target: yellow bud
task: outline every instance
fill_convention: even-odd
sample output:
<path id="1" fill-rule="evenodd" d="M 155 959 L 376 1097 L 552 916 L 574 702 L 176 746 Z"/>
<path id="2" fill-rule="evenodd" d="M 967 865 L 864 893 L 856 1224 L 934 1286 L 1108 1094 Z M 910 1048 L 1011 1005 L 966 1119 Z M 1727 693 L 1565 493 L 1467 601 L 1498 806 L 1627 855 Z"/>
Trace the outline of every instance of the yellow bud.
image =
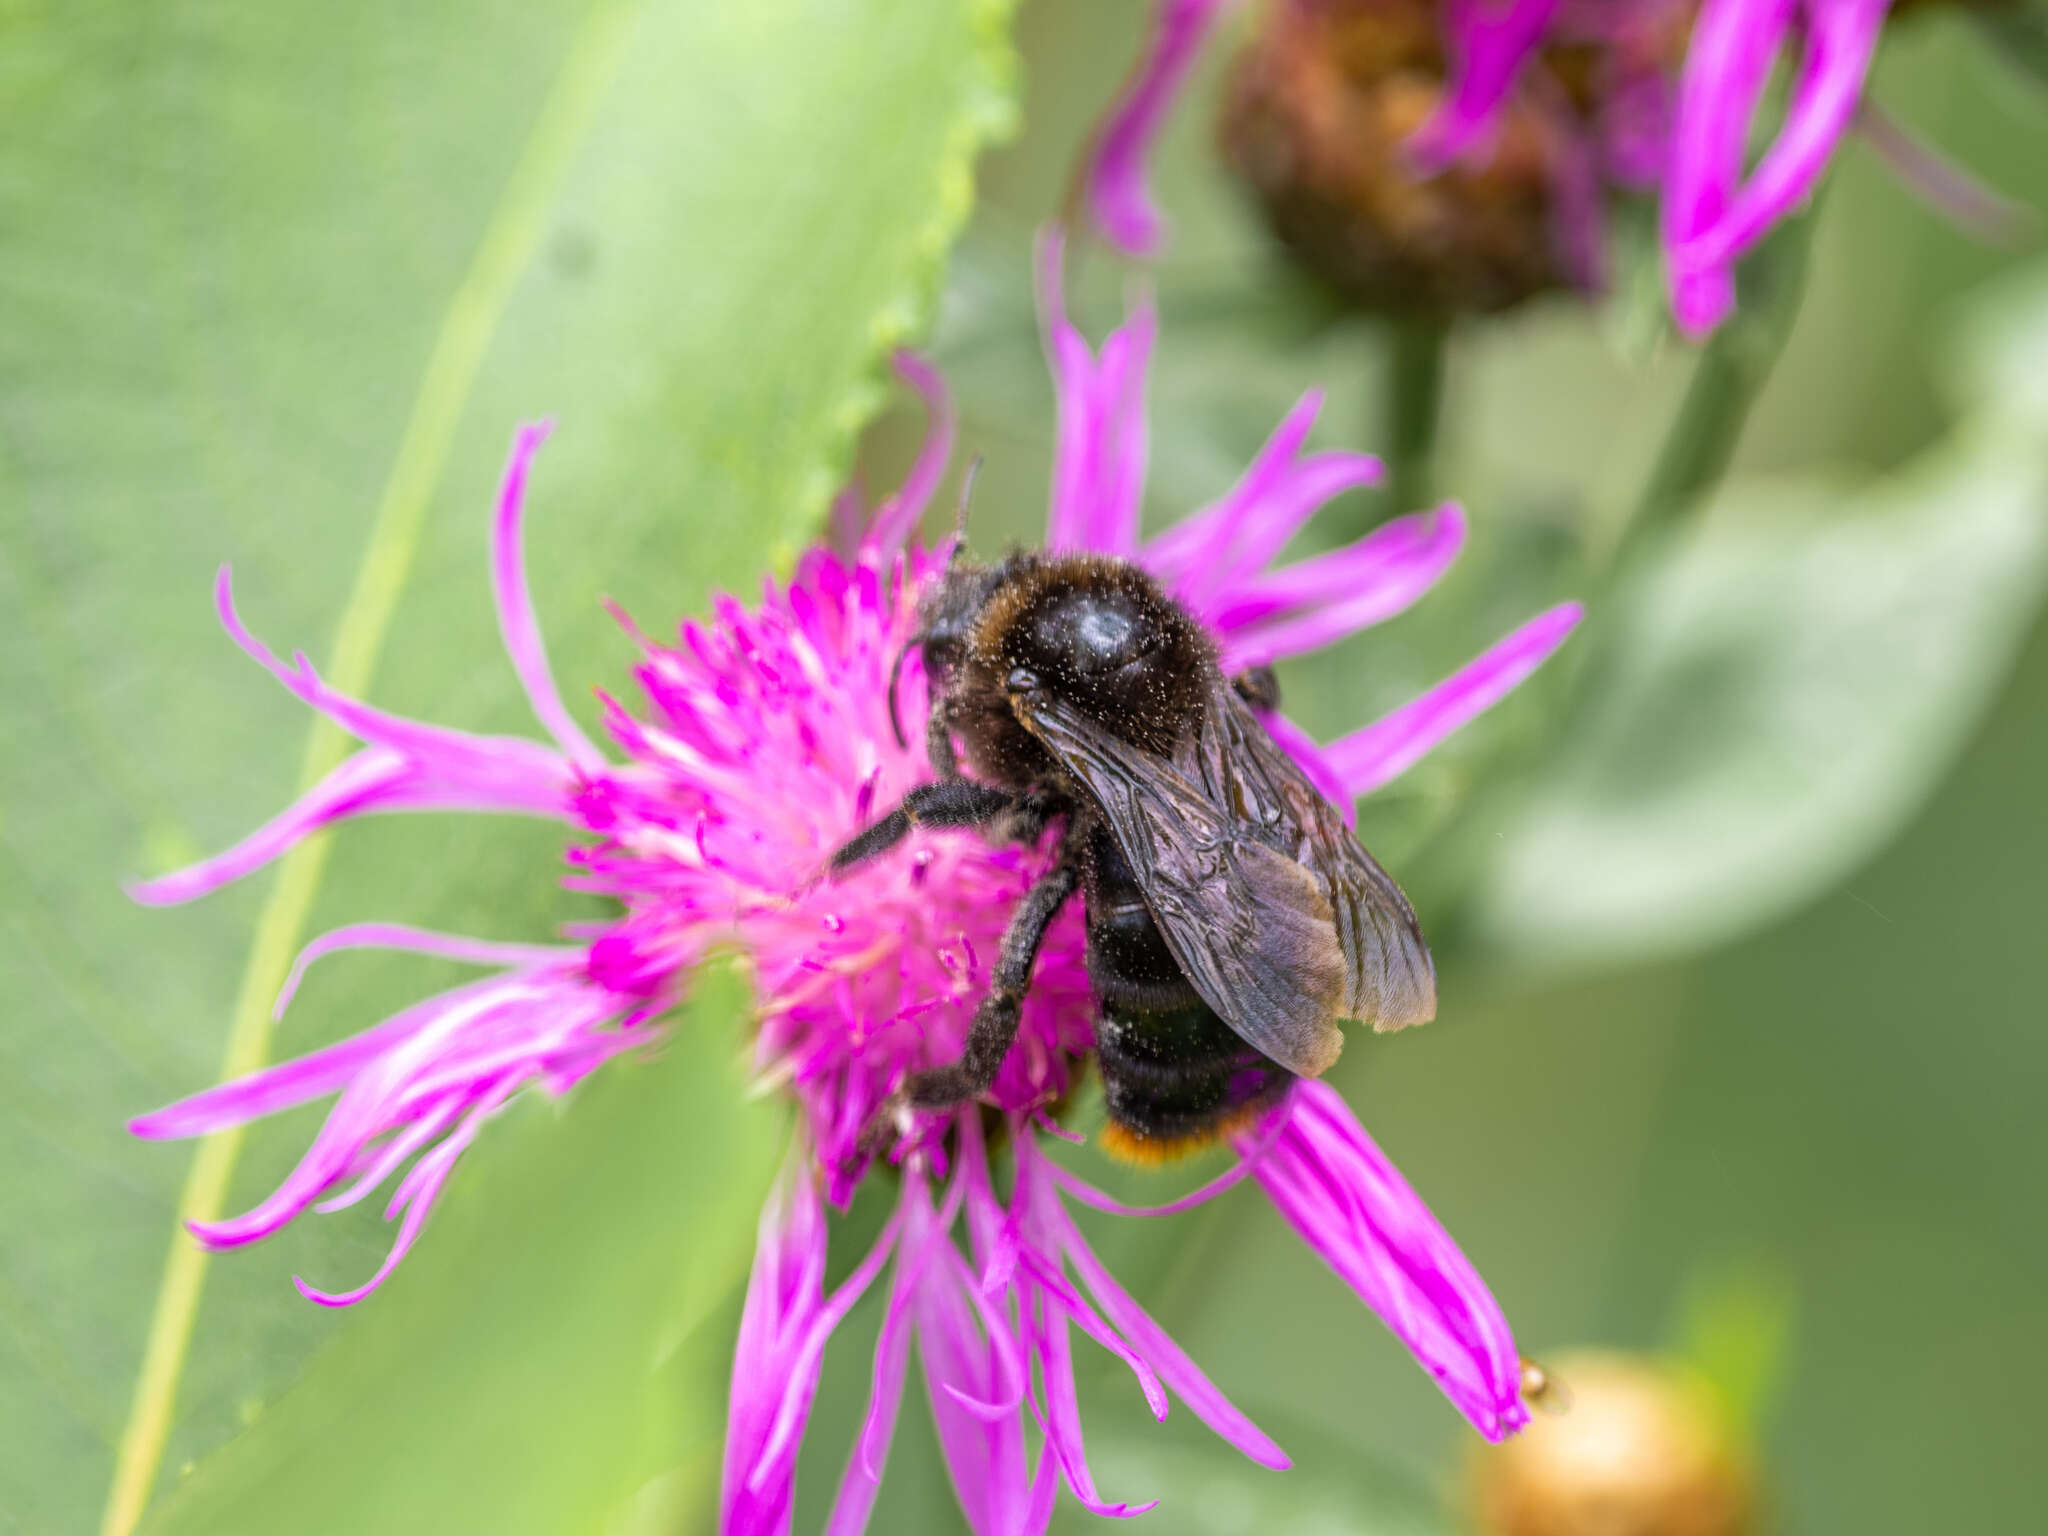
<path id="1" fill-rule="evenodd" d="M 1729 1434 L 1710 1392 L 1676 1369 L 1645 1357 L 1588 1353 L 1563 1357 L 1530 1377 L 1525 1388 L 1539 1410 L 1527 1430 L 1506 1444 L 1484 1448 L 1474 1461 L 1472 1480 L 1477 1526 L 1487 1536 L 1743 1536 L 1754 1529 L 1755 1495 L 1747 1457 Z"/>

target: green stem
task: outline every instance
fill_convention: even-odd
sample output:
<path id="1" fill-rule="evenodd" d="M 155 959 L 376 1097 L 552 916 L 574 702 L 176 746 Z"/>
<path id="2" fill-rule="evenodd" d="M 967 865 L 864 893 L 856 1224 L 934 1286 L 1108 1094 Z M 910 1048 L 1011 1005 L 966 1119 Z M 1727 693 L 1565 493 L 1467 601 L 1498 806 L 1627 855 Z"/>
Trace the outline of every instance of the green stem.
<path id="1" fill-rule="evenodd" d="M 1633 510 L 1603 565 L 1594 563 L 1579 589 L 1589 614 L 1562 665 L 1529 685 L 1547 691 L 1547 704 L 1514 782 L 1496 787 L 1490 802 L 1465 817 L 1469 829 L 1495 824 L 1530 787 L 1555 774 L 1564 748 L 1590 717 L 1595 702 L 1610 689 L 1621 659 L 1626 586 L 1632 573 L 1639 575 L 1661 532 L 1701 505 L 1726 472 L 1752 408 L 1783 351 L 1798 313 L 1819 199 L 1802 214 L 1783 222 L 1743 263 L 1738 274 L 1738 307 L 1702 349 L 1683 401 Z M 1439 955 L 1469 941 L 1474 896 L 1495 854 L 1468 832 L 1449 847 L 1432 850 L 1432 861 L 1441 871 L 1423 903 L 1440 913 L 1432 932 Z"/>
<path id="2" fill-rule="evenodd" d="M 1589 618 L 1578 643 L 1585 657 L 1571 683 L 1570 703 L 1560 705 L 1558 719 L 1578 719 L 1586 701 L 1607 687 L 1620 655 L 1614 643 L 1619 595 L 1664 531 L 1704 506 L 1725 475 L 1755 403 L 1784 350 L 1801 304 L 1816 207 L 1785 221 L 1744 260 L 1737 274 L 1737 307 L 1703 347 L 1679 409 L 1628 522 L 1621 530 L 1608 559 L 1587 586 Z"/>
<path id="3" fill-rule="evenodd" d="M 1644 534 L 1696 508 L 1724 476 L 1755 402 L 1783 352 L 1799 310 L 1815 218 L 1812 209 L 1784 223 L 1741 265 L 1738 307 L 1709 340 L 1699 357 L 1684 399 L 1616 551 L 1616 563 Z"/>
<path id="4" fill-rule="evenodd" d="M 1441 412 L 1449 321 L 1444 316 L 1412 315 L 1392 318 L 1388 333 L 1385 421 L 1382 446 L 1389 465 L 1386 505 L 1397 515 L 1430 506 L 1435 488 L 1435 461 Z"/>

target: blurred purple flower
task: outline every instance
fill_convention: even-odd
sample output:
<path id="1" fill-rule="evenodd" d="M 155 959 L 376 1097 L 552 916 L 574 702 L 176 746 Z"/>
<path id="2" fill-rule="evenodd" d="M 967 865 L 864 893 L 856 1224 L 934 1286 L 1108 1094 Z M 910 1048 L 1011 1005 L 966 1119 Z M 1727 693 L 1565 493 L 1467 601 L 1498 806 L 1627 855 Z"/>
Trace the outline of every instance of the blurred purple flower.
<path id="1" fill-rule="evenodd" d="M 1005 1117 L 1016 1168 L 1007 1199 L 996 1192 L 976 1107 L 945 1117 L 900 1153 L 900 1204 L 871 1252 L 827 1295 L 825 1203 L 844 1206 L 857 1182 L 859 1134 L 905 1074 L 956 1058 L 1011 908 L 1036 875 L 1040 854 L 967 835 L 918 833 L 903 851 L 835 884 L 814 879 L 828 854 L 871 814 L 929 775 L 921 750 L 898 747 L 888 722 L 889 667 L 915 629 L 917 597 L 945 556 L 907 541 L 951 454 L 951 410 L 931 369 L 906 355 L 898 368 L 930 405 L 935 428 L 904 490 L 869 514 L 845 501 L 836 520 L 847 548 L 814 547 L 752 607 L 726 597 L 671 645 L 640 636 L 639 709 L 602 699 L 616 760 L 580 732 L 556 693 L 528 599 L 520 540 L 525 475 L 546 427 L 518 433 L 495 521 L 493 575 L 507 652 L 553 745 L 451 731 L 391 717 L 332 692 L 303 658 L 281 664 L 240 625 L 223 572 L 217 599 L 230 636 L 298 695 L 365 745 L 278 819 L 215 859 L 134 889 L 144 902 L 184 901 L 242 876 L 320 826 L 364 812 L 418 809 L 510 811 L 554 817 L 576 831 L 568 885 L 616 899 L 621 915 L 559 946 L 494 944 L 383 924 L 344 929 L 308 945 L 278 1007 L 311 961 L 340 948 L 378 945 L 474 962 L 495 974 L 412 1007 L 347 1041 L 196 1095 L 133 1123 L 143 1137 L 204 1135 L 333 1093 L 336 1103 L 296 1170 L 249 1214 L 193 1229 L 217 1248 L 262 1238 L 307 1209 L 348 1205 L 397 1176 L 386 1218 L 403 1218 L 389 1258 L 364 1286 L 310 1298 L 345 1305 L 377 1286 L 415 1239 L 453 1162 L 493 1112 L 526 1086 L 559 1094 L 603 1062 L 654 1039 L 707 949 L 736 939 L 752 959 L 759 1003 L 757 1070 L 800 1104 L 799 1145 L 763 1218 L 733 1374 L 722 1513 L 726 1532 L 788 1531 L 797 1450 L 832 1328 L 886 1267 L 891 1273 L 868 1413 L 827 1527 L 863 1530 L 886 1456 L 914 1337 L 955 1488 L 977 1532 L 1042 1530 L 1060 1483 L 1105 1513 L 1083 1455 L 1070 1354 L 1075 1329 L 1127 1362 L 1158 1416 L 1170 1392 L 1255 1461 L 1285 1466 L 1280 1450 L 1232 1406 L 1104 1270 L 1065 1208 L 1065 1199 L 1121 1210 L 1045 1156 L 1038 1138 L 1093 1043 L 1081 917 L 1065 914 L 1041 953 L 1018 1037 L 987 1099 Z M 1047 344 L 1060 410 L 1049 532 L 1053 544 L 1132 552 L 1213 626 L 1233 667 L 1308 651 L 1399 612 L 1426 591 L 1458 553 L 1466 522 L 1455 505 L 1393 522 L 1342 550 L 1271 569 L 1278 551 L 1327 498 L 1380 476 L 1372 457 L 1303 450 L 1319 399 L 1305 396 L 1230 493 L 1148 543 L 1137 537 L 1147 438 L 1143 394 L 1155 316 L 1143 305 L 1096 352 L 1064 317 L 1056 237 L 1040 252 Z M 1314 1249 L 1402 1338 L 1481 1433 L 1499 1439 L 1525 1422 L 1513 1341 L 1486 1288 L 1331 1089 L 1308 1082 L 1238 1146 L 1242 1160 L 1178 1210 L 1253 1175 Z M 1543 614 L 1401 710 L 1324 748 L 1278 717 L 1273 729 L 1341 805 L 1383 783 L 1511 690 L 1563 641 L 1580 615 L 1573 604 Z M 912 708 L 925 686 L 913 651 L 901 682 Z"/>
<path id="2" fill-rule="evenodd" d="M 1886 158 L 1944 212 L 1994 230 L 2010 216 L 2001 201 L 1915 146 L 1862 101 L 1863 88 L 1892 0 L 1438 0 L 1449 71 L 1441 101 L 1407 146 L 1419 173 L 1490 156 L 1504 111 L 1517 100 L 1541 110 L 1549 125 L 1561 231 L 1569 268 L 1594 281 L 1600 272 L 1602 188 L 1659 189 L 1667 280 L 1674 317 L 1691 334 L 1713 330 L 1733 308 L 1733 264 L 1810 195 L 1847 130 L 1863 122 Z M 1098 132 L 1086 174 L 1090 216 L 1111 241 L 1132 255 L 1150 255 L 1158 246 L 1162 224 L 1144 179 L 1151 148 L 1207 32 L 1234 0 L 1156 0 L 1146 50 Z M 1775 65 L 1790 48 L 1798 53 L 1790 99 L 1773 141 L 1745 172 L 1747 137 Z M 1599 61 L 1591 116 L 1566 108 L 1563 89 L 1540 55 L 1549 46 L 1592 51 Z M 1276 0 L 1277 5 L 1370 8 L 1377 0 Z"/>

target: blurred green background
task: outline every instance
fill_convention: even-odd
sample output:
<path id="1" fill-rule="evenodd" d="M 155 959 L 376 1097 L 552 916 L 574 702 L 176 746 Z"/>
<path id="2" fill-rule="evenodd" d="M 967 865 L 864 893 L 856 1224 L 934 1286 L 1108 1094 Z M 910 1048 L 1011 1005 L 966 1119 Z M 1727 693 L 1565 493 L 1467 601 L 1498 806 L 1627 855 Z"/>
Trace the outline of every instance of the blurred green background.
<path id="1" fill-rule="evenodd" d="M 397 709 L 478 729 L 529 730 L 493 637 L 481 556 L 490 482 L 514 421 L 551 412 L 563 423 L 535 478 L 537 597 L 566 693 L 617 680 L 630 654 L 594 601 L 608 591 L 653 628 L 788 557 L 847 472 L 886 487 L 917 431 L 878 367 L 888 345 L 928 339 L 962 399 L 962 449 L 988 455 L 973 514 L 978 546 L 1035 536 L 1051 413 L 1029 305 L 1027 245 L 1137 42 L 1140 8 L 1082 0 L 861 4 L 264 7 L 0 7 L 0 588 L 17 633 L 0 652 L 0 985 L 12 1002 L 0 1077 L 0 1532 L 98 1529 L 139 1417 L 165 1434 L 143 1529 L 691 1530 L 713 1485 L 723 1347 L 778 1126 L 722 1091 L 734 1024 L 705 1004 L 704 1054 L 648 1089 L 598 1082 L 563 1110 L 524 1104 L 479 1144 L 417 1255 L 373 1304 L 341 1318 L 300 1302 L 288 1277 L 352 1284 L 383 1252 L 373 1211 L 316 1220 L 206 1267 L 175 1392 L 136 1392 L 191 1150 L 129 1142 L 124 1119 L 209 1081 L 297 936 L 369 916 L 527 938 L 578 910 L 552 889 L 560 838 L 548 827 L 411 818 L 350 828 L 329 856 L 173 913 L 130 909 L 116 883 L 221 845 L 286 798 L 306 759 L 333 749 L 213 629 L 207 580 L 229 558 L 253 626 Z M 1792 1532 L 2028 1529 L 2040 1508 L 2034 1383 L 2048 1372 L 2048 1242 L 2040 1220 L 2041 924 L 2048 911 L 2048 635 L 2039 626 L 2048 264 L 1948 229 L 1852 144 L 1825 194 L 1804 307 L 1719 501 L 1604 592 L 1601 564 L 1685 387 L 1689 355 L 1623 311 L 1559 299 L 1454 338 L 1440 481 L 1475 517 L 1461 569 L 1413 615 L 1283 675 L 1297 713 L 1328 736 L 1406 697 L 1557 596 L 1602 594 L 1612 610 L 1536 686 L 1363 808 L 1361 831 L 1417 895 L 1442 960 L 1439 1022 L 1347 1053 L 1336 1080 L 1495 1288 L 1529 1354 L 1603 1343 L 1743 1370 L 1727 1317 L 1783 1325 L 1757 1424 L 1773 1526 Z M 1390 1338 L 1247 1191 L 1161 1223 L 1087 1222 L 1113 1269 L 1298 1462 L 1286 1476 L 1242 1466 L 1180 1421 L 1156 1430 L 1113 1369 L 1082 1387 L 1104 1493 L 1176 1500 L 1148 1521 L 1173 1532 L 1445 1530 L 1471 1436 Z M 1335 316 L 1279 266 L 1208 154 L 1216 49 L 1169 139 L 1150 519 L 1163 523 L 1222 489 L 1302 387 L 1330 387 L 1319 442 L 1372 448 L 1384 408 L 1374 325 Z M 2025 205 L 2048 209 L 2048 100 L 1973 25 L 1944 13 L 1896 30 L 1875 77 L 1885 108 Z M 367 956 L 315 975 L 274 1048 L 335 1039 L 456 973 Z M 805 1455 L 797 1529 L 820 1521 L 865 1394 L 874 1297 L 833 1346 Z M 880 1499 L 877 1530 L 958 1529 L 916 1387 Z M 231 1169 L 231 1206 L 271 1187 L 315 1122 L 259 1127 Z M 1098 337 L 1140 279 L 1091 252 L 1074 303 Z M 1660 611 L 1711 618 L 1700 653 L 1657 627 Z M 1119 1178 L 1157 1198 L 1208 1170 Z M 836 1265 L 880 1215 L 861 1201 Z"/>

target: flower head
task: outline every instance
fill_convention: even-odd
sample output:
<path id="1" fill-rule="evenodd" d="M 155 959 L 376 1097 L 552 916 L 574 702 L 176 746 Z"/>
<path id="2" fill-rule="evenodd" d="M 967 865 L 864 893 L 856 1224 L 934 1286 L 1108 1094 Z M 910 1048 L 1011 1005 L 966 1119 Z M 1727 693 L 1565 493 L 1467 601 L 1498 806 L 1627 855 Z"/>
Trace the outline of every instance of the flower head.
<path id="1" fill-rule="evenodd" d="M 827 1337 L 868 1287 L 890 1273 L 869 1412 L 829 1522 L 835 1532 L 865 1526 L 915 1341 L 961 1504 L 977 1531 L 1041 1530 L 1059 1485 L 1106 1513 L 1083 1454 L 1070 1360 L 1076 1332 L 1124 1359 L 1159 1415 L 1171 1395 L 1256 1460 L 1283 1466 L 1281 1451 L 1226 1400 L 1095 1259 L 1067 1203 L 1121 1209 L 1048 1157 L 1040 1140 L 1093 1044 L 1081 918 L 1063 914 L 1041 952 L 1016 1041 L 987 1095 L 1011 1152 L 1005 1193 L 984 1143 L 981 1105 L 949 1114 L 899 1150 L 898 1206 L 876 1245 L 832 1293 L 824 1290 L 829 1205 L 844 1205 L 861 1173 L 862 1130 L 906 1075 L 956 1059 L 1008 916 L 1045 856 L 960 833 L 925 833 L 845 883 L 817 879 L 832 849 L 930 772 L 921 749 L 900 746 L 888 720 L 891 677 L 940 556 L 908 541 L 950 452 L 950 410 L 931 370 L 907 357 L 898 368 L 931 406 L 934 433 L 903 491 L 874 510 L 838 508 L 841 549 L 816 546 L 752 605 L 725 598 L 667 642 L 642 636 L 635 703 L 600 695 L 609 748 L 591 743 L 560 704 L 528 601 L 519 542 L 525 475 L 545 428 L 518 435 L 495 523 L 493 575 L 507 649 L 551 743 L 474 736 L 392 717 L 331 691 L 303 658 L 282 664 L 240 626 L 224 574 L 218 598 L 229 634 L 297 695 L 359 738 L 362 749 L 273 822 L 215 859 L 135 889 L 143 901 L 185 900 L 239 877 L 316 828 L 367 811 L 472 809 L 549 815 L 573 829 L 567 884 L 614 899 L 617 916 L 555 945 L 496 944 L 382 924 L 342 930 L 310 944 L 295 971 L 338 948 L 382 944 L 489 966 L 488 978 L 418 1004 L 340 1044 L 208 1091 L 135 1122 L 142 1136 L 199 1135 L 332 1094 L 330 1115 L 297 1168 L 251 1213 L 194 1229 L 215 1247 L 253 1241 L 307 1210 L 349 1203 L 395 1180 L 386 1213 L 402 1221 L 389 1259 L 364 1286 L 314 1299 L 346 1304 L 374 1288 L 416 1238 L 453 1162 L 506 1099 L 530 1086 L 559 1095 L 592 1069 L 654 1038 L 709 947 L 736 942 L 752 959 L 759 1005 L 756 1067 L 799 1106 L 796 1150 L 766 1213 L 737 1347 L 722 1506 L 726 1531 L 788 1530 L 794 1462 Z M 1369 456 L 1303 450 L 1318 398 L 1301 401 L 1230 493 L 1155 539 L 1139 538 L 1146 440 L 1143 392 L 1155 317 L 1143 306 L 1097 350 L 1064 317 L 1055 238 L 1041 252 L 1048 349 L 1060 409 L 1048 542 L 1132 554 L 1212 628 L 1228 665 L 1250 666 L 1318 647 L 1400 611 L 1426 591 L 1459 551 L 1466 520 L 1455 505 L 1393 522 L 1344 549 L 1275 568 L 1279 550 L 1327 498 L 1379 476 Z M 1523 1423 L 1513 1342 L 1485 1287 L 1332 1090 L 1309 1082 L 1238 1142 L 1239 1164 L 1181 1207 L 1253 1176 L 1317 1251 L 1396 1331 L 1482 1433 L 1497 1438 Z M 1579 616 L 1572 605 L 1541 615 L 1400 711 L 1324 747 L 1276 715 L 1271 729 L 1338 804 L 1383 783 L 1512 689 L 1560 644 Z M 913 648 L 897 684 L 913 709 L 926 687 Z"/>
<path id="2" fill-rule="evenodd" d="M 1734 263 L 1811 194 L 1844 135 L 1855 125 L 1933 202 L 1958 218 L 1995 228 L 2005 216 L 1997 200 L 1913 145 L 1863 100 L 1864 85 L 1892 0 L 1276 0 L 1239 72 L 1225 133 L 1233 158 L 1267 205 L 1282 237 L 1318 271 L 1369 302 L 1444 303 L 1441 292 L 1410 293 L 1433 262 L 1459 308 L 1491 308 L 1568 278 L 1596 286 L 1602 275 L 1601 207 L 1608 190 L 1657 190 L 1672 314 L 1692 334 L 1712 330 L 1732 309 Z M 1106 117 L 1087 173 L 1090 210 L 1107 237 L 1134 255 L 1155 250 L 1163 224 L 1145 186 L 1145 160 L 1195 54 L 1229 0 L 1159 0 L 1144 57 Z M 1792 91 L 1773 139 L 1752 165 L 1746 159 L 1749 134 L 1777 62 L 1796 54 Z M 1396 175 L 1478 177 L 1431 192 L 1395 190 Z M 1547 252 L 1531 236 L 1547 220 L 1553 240 Z"/>
<path id="3" fill-rule="evenodd" d="M 1275 233 L 1298 260 L 1354 304 L 1391 312 L 1489 312 L 1567 285 L 1597 288 L 1605 275 L 1599 216 L 1605 188 L 1653 182 L 1641 142 L 1656 126 L 1659 101 L 1640 87 L 1654 81 L 1654 47 L 1674 6 L 1645 0 L 1628 12 L 1628 24 L 1573 44 L 1571 66 L 1491 103 L 1483 124 L 1483 151 L 1460 138 L 1450 154 L 1443 126 L 1470 93 L 1449 82 L 1444 8 L 1432 0 L 1297 0 L 1272 7 L 1231 68 L 1220 125 L 1224 156 L 1255 196 Z M 1491 78 L 1475 65 L 1467 79 Z"/>

